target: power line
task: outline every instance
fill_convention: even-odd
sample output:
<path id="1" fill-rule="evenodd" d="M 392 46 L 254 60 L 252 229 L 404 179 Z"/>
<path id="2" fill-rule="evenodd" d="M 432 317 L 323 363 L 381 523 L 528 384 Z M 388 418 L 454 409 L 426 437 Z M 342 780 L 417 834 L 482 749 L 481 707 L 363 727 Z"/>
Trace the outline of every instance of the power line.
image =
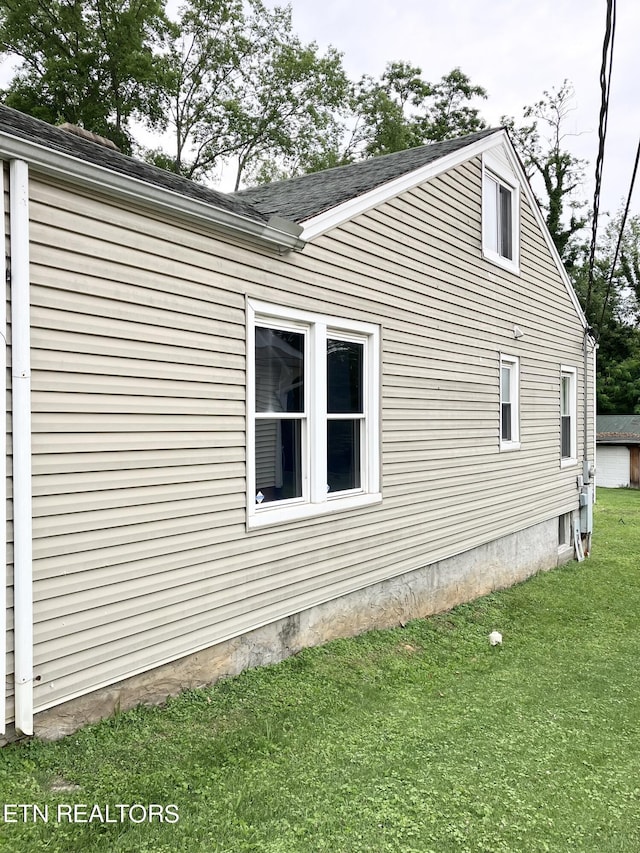
<path id="1" fill-rule="evenodd" d="M 595 258 L 602 173 L 609 108 L 609 101 L 612 71 L 613 51 L 616 23 L 616 0 L 608 0 L 607 5 L 606 25 L 603 45 L 601 69 L 600 73 L 601 103 L 598 135 L 599 143 L 596 164 L 595 184 L 593 208 L 592 235 L 588 271 L 588 283 L 586 305 L 586 314 L 589 315 L 594 281 Z"/>
<path id="2" fill-rule="evenodd" d="M 607 287 L 600 320 L 600 326 L 602 326 L 611 291 L 614 274 L 623 238 L 624 231 L 629 211 L 636 178 L 640 161 L 640 139 L 639 141 L 627 199 L 626 205 L 620 225 L 617 243 L 613 261 L 611 267 L 608 278 Z"/>

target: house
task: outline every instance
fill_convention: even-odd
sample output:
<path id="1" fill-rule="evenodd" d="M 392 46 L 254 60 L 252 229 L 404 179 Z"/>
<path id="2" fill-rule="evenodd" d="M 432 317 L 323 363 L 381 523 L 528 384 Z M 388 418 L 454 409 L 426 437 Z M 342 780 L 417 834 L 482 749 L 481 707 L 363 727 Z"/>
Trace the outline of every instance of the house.
<path id="1" fill-rule="evenodd" d="M 499 128 L 228 196 L 133 160 L 81 136 L 0 107 L 0 125 L 8 298 L 3 329 L 8 433 L 0 457 L 6 463 L 6 493 L 7 585 L 1 592 L 6 690 L 1 699 L 7 739 L 25 733 L 54 738 L 107 714 L 290 655 L 304 646 L 433 613 L 556 565 L 590 536 L 589 510 L 594 441 L 593 394 L 594 344 L 506 131 Z"/>
<path id="2" fill-rule="evenodd" d="M 598 415 L 596 420 L 597 428 L 597 485 L 605 487 L 623 487 L 640 488 L 640 415 Z"/>

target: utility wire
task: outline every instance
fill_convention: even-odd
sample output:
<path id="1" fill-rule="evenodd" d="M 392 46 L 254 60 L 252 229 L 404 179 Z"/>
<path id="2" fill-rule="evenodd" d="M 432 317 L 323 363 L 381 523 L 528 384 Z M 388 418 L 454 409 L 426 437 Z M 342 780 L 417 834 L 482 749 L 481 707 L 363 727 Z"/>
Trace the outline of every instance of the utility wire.
<path id="1" fill-rule="evenodd" d="M 594 281 L 595 259 L 602 173 L 609 107 L 609 102 L 616 21 L 616 0 L 608 0 L 607 5 L 606 26 L 603 44 L 601 69 L 600 73 L 601 103 L 598 134 L 599 144 L 596 165 L 595 184 L 593 208 L 592 234 L 588 270 L 588 285 L 585 312 L 589 317 Z"/>
<path id="2" fill-rule="evenodd" d="M 640 140 L 639 140 L 630 186 L 625 209 L 621 221 L 615 253 L 608 278 L 607 287 L 600 320 L 600 326 L 602 326 L 611 291 L 614 274 L 618 258 L 622 243 L 625 226 L 629 211 L 636 178 L 640 161 Z"/>

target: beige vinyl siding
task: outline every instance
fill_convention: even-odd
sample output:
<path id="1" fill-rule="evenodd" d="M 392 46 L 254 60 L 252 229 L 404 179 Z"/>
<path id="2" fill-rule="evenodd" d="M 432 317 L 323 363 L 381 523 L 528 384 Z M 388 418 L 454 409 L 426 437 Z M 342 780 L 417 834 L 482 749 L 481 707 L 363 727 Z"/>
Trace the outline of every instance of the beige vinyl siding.
<path id="1" fill-rule="evenodd" d="M 530 211 L 523 199 L 520 278 L 481 258 L 479 158 L 360 217 L 310 243 L 301 254 L 280 257 L 79 194 L 32 180 L 32 291 L 34 559 L 36 710 L 49 706 L 350 591 L 427 564 L 568 511 L 578 505 L 574 469 L 560 469 L 559 364 L 576 365 L 581 405 L 582 329 Z M 245 529 L 245 297 L 382 325 L 382 505 L 250 532 Z M 499 352 L 520 357 L 521 451 L 499 453 Z M 525 332 L 520 342 L 513 339 L 514 323 Z"/>

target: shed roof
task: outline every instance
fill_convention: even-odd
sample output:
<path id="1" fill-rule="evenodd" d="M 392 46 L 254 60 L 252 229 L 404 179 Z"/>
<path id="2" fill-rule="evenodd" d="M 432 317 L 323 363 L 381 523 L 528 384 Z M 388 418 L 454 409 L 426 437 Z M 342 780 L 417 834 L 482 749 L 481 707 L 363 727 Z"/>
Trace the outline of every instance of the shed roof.
<path id="1" fill-rule="evenodd" d="M 277 214 L 299 223 L 309 219 L 385 184 L 466 147 L 485 137 L 501 131 L 495 128 L 484 130 L 458 138 L 396 152 L 282 181 L 238 191 L 232 196 L 251 204 L 265 216 Z"/>
<path id="2" fill-rule="evenodd" d="M 640 415 L 598 415 L 596 421 L 596 438 L 598 443 L 617 444 L 640 444 Z"/>

